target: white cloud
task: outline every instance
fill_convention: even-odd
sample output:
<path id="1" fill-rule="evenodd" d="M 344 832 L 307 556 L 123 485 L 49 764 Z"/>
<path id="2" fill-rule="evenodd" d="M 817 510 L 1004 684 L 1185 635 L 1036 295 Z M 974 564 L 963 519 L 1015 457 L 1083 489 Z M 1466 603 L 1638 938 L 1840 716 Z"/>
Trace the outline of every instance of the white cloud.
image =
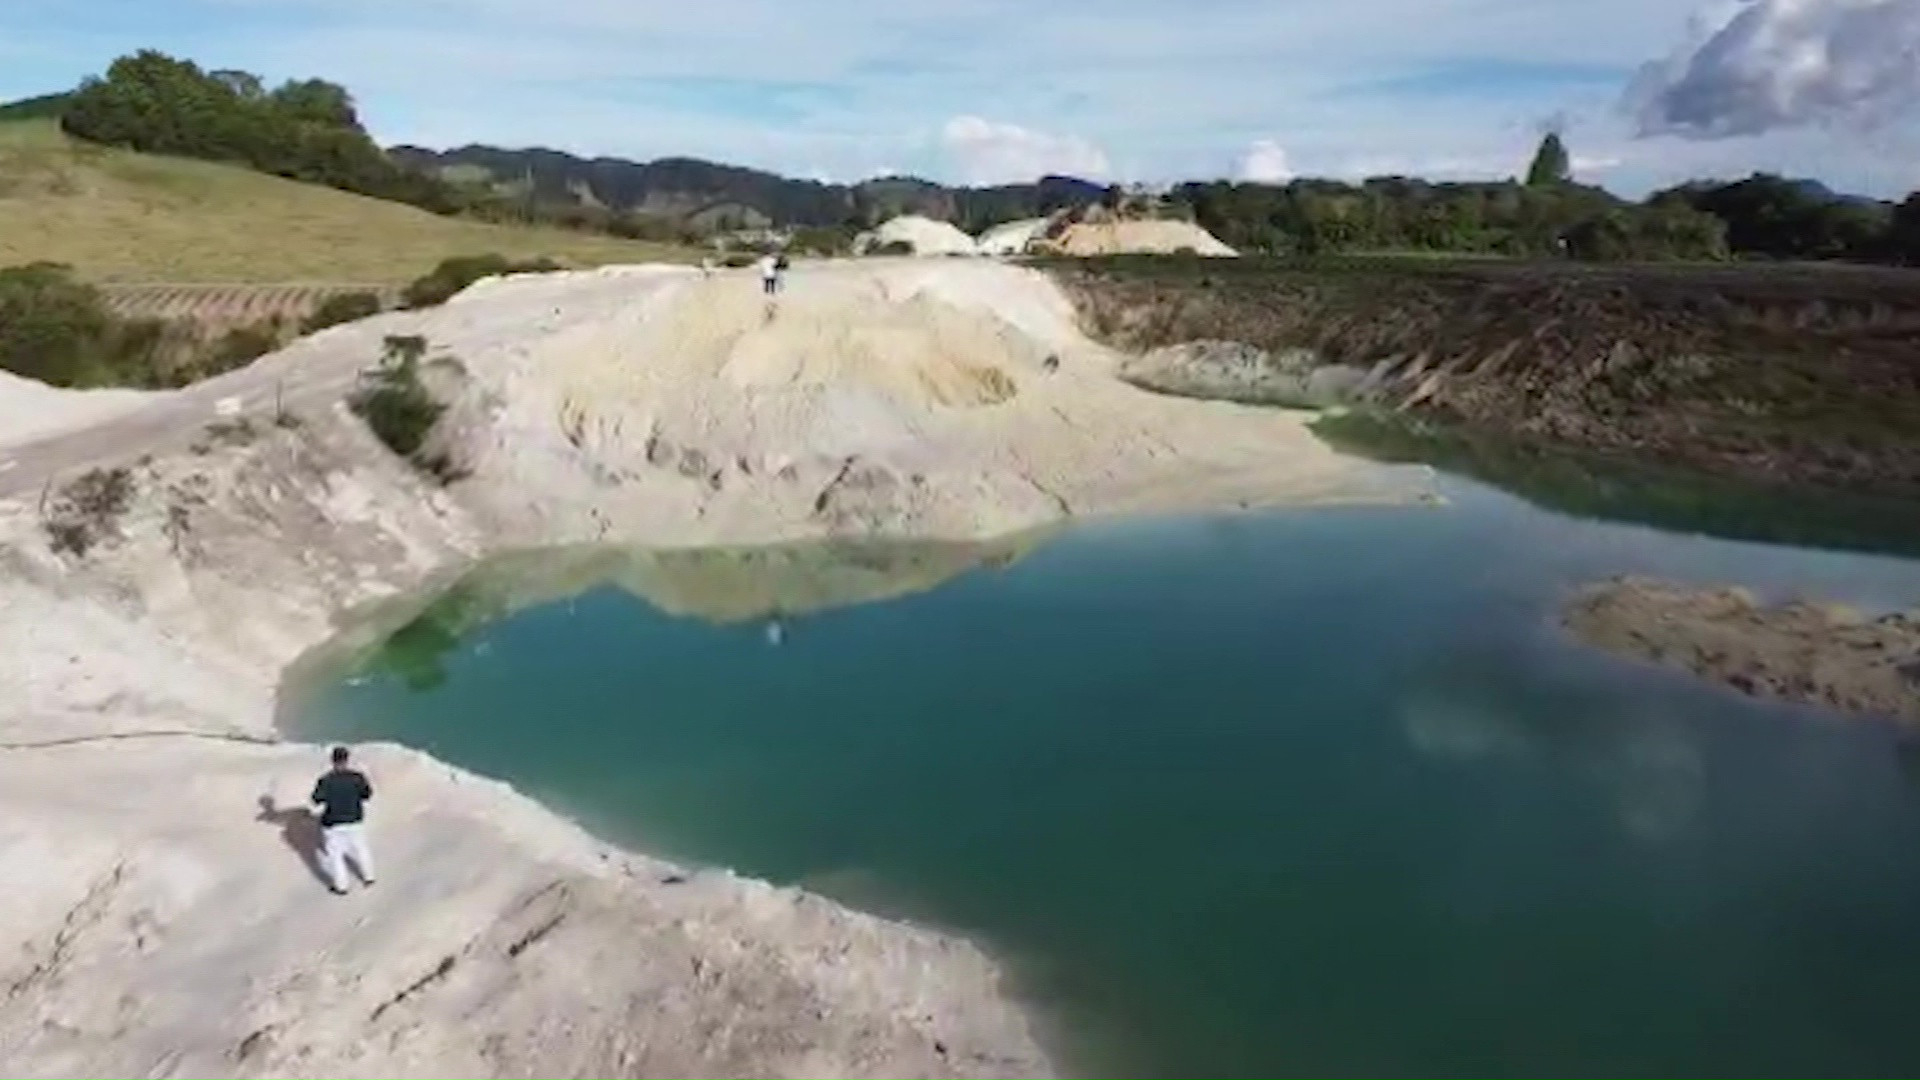
<path id="1" fill-rule="evenodd" d="M 442 145 L 483 142 L 636 158 L 690 155 L 790 172 L 859 178 L 883 163 L 940 181 L 1027 179 L 1046 171 L 1099 173 L 1101 179 L 1152 180 L 1208 176 L 1249 164 L 1259 143 L 1281 133 L 1288 172 L 1303 175 L 1401 171 L 1503 176 L 1525 167 L 1540 116 L 1567 114 L 1573 152 L 1604 158 L 1633 145 L 1630 118 L 1616 107 L 1635 69 L 1687 39 L 1687 9 L 1704 0 L 1341 0 L 1207 0 L 1204 18 L 1185 18 L 1154 0 L 1109 0 L 1092 19 L 1087 4 L 1039 5 L 1013 0 L 904 5 L 892 0 L 707 0 L 696 19 L 668 0 L 158 0 L 111 0 L 146 13 L 140 21 L 100 20 L 96 4 L 0 0 L 0 99 L 64 88 L 121 52 L 147 46 L 276 78 L 314 74 L 346 83 L 380 139 Z M 1887 193 L 1913 186 L 1920 149 L 1891 125 L 1868 139 L 1840 127 L 1808 126 L 1735 141 L 1672 140 L 1603 175 L 1628 193 L 1693 175 L 1742 175 L 1756 168 L 1819 175 L 1838 186 Z M 1662 87 L 1727 85 L 1697 72 L 1729 70 L 1702 46 L 1746 11 L 1853 11 L 1849 24 L 1876 26 L 1919 0 L 1732 0 L 1733 16 L 1718 17 L 1668 66 Z M 1865 55 L 1858 31 L 1792 39 L 1840 42 L 1826 62 Z M 1837 75 L 1786 78 L 1761 71 L 1759 85 L 1830 86 L 1853 86 Z M 452 68 L 487 72 L 482 80 L 446 79 Z M 1887 32 L 1877 47 L 1892 56 L 1901 35 Z M 748 64 L 716 64 L 715 57 L 752 57 Z M 1789 103 L 1822 99 L 1804 88 Z"/>
<path id="2" fill-rule="evenodd" d="M 1027 183 L 1047 174 L 1061 174 L 1100 180 L 1111 174 L 1111 164 L 1105 152 L 1083 137 L 1043 132 L 1008 123 L 994 122 L 972 115 L 955 117 L 948 121 L 941 132 L 942 149 L 963 180 L 974 184 Z"/>
<path id="3" fill-rule="evenodd" d="M 1235 175 L 1241 181 L 1259 183 L 1285 183 L 1295 176 L 1285 149 L 1272 139 L 1262 139 L 1254 142 L 1242 156 L 1238 162 Z"/>
<path id="4" fill-rule="evenodd" d="M 1777 129 L 1838 121 L 1873 126 L 1920 105 L 1920 0 L 1748 0 L 1696 25 L 1692 41 L 1667 59 L 1646 65 L 1628 91 L 1627 102 L 1645 134 L 1672 134 L 1700 140 L 1755 135 Z"/>
<path id="5" fill-rule="evenodd" d="M 1487 153 L 1423 156 L 1365 155 L 1342 160 L 1326 171 L 1328 175 L 1351 180 L 1395 176 L 1445 181 L 1492 181 L 1514 178 L 1520 153 L 1491 152 Z"/>

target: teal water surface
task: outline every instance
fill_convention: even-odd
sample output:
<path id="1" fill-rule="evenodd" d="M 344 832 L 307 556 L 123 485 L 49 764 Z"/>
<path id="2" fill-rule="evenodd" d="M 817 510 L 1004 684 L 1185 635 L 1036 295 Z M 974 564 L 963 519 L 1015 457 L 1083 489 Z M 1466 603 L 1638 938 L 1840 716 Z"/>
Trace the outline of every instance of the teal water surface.
<path id="1" fill-rule="evenodd" d="M 1571 585 L 1627 571 L 1890 607 L 1920 602 L 1920 562 L 1731 542 L 1562 518 L 1475 483 L 1448 481 L 1449 507 L 1319 510 L 1105 524 L 1067 532 L 1026 555 L 896 599 L 730 624 L 669 613 L 613 583 L 522 590 L 561 598 L 523 608 L 458 596 L 409 627 L 386 652 L 306 705 L 296 725 L 314 737 L 397 740 L 518 786 L 612 840 L 821 892 L 972 935 L 1005 961 L 1068 1071 L 1123 1074 L 1716 1075 L 1914 1075 L 1920 1056 L 1920 760 L 1891 728 L 1753 700 L 1577 647 L 1553 626 L 1552 611 Z M 899 564 L 964 567 L 954 552 L 837 548 L 819 555 L 822 581 Z M 714 554 L 696 571 L 750 593 L 763 563 Z M 684 588 L 663 606 L 688 610 Z"/>

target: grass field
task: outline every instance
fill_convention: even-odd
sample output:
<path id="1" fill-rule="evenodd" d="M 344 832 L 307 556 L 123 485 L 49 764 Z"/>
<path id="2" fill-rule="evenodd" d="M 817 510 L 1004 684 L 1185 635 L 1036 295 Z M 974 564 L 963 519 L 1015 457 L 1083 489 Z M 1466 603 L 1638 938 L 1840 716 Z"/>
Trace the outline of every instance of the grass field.
<path id="1" fill-rule="evenodd" d="M 520 258 L 546 256 L 582 264 L 691 260 L 690 249 L 559 230 L 502 226 L 440 217 L 411 207 L 273 177 L 236 166 L 111 150 L 67 139 L 50 120 L 0 122 L 0 267 L 44 260 L 65 263 L 95 282 L 283 283 L 304 282 L 402 283 L 422 275 L 448 256 L 494 253 Z"/>

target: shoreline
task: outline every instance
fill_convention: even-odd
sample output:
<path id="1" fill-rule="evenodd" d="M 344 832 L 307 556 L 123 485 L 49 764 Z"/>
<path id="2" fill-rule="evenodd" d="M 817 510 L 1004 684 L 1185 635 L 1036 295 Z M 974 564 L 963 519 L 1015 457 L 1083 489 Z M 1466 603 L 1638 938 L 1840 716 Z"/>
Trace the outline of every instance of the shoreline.
<path id="1" fill-rule="evenodd" d="M 934 988 L 907 989 L 925 977 L 901 978 L 907 969 L 945 968 L 932 984 L 958 983 L 929 1001 L 928 1022 L 939 1017 L 953 1026 L 912 1023 L 893 1033 L 893 1043 L 925 1026 L 921 1047 L 854 1048 L 812 1065 L 770 1065 L 754 1047 L 729 1070 L 745 1075 L 789 1072 L 858 1075 L 988 1076 L 1006 1073 L 1055 1075 L 1056 1066 L 1034 1040 L 1025 1004 L 1004 996 L 1003 973 L 990 955 L 969 939 L 924 924 L 868 915 L 796 888 L 775 886 L 716 867 L 687 867 L 600 840 L 579 823 L 502 781 L 444 763 L 422 751 L 396 743 L 373 743 L 356 749 L 385 797 L 376 800 L 372 825 L 383 863 L 390 866 L 432 858 L 404 834 L 415 830 L 423 804 L 463 797 L 470 805 L 450 829 L 464 832 L 483 821 L 487 827 L 508 829 L 501 842 L 487 845 L 486 860 L 532 861 L 532 872 L 508 873 L 513 895 L 493 897 L 495 910 L 475 914 L 476 936 L 484 936 L 541 892 L 534 882 L 559 870 L 568 876 L 586 875 L 570 888 L 615 894 L 601 899 L 596 917 L 617 922 L 613 907 L 658 908 L 664 901 L 632 894 L 672 890 L 725 921 L 730 907 L 758 913 L 736 930 L 751 940 L 769 936 L 751 925 L 769 919 L 800 924 L 754 944 L 804 954 L 823 948 L 836 954 L 864 948 L 875 955 L 853 966 L 869 968 L 872 982 L 853 997 L 880 998 L 871 1021 L 879 1021 L 888 1009 L 881 1002 L 904 990 L 917 999 Z M 296 653 L 284 667 L 258 666 L 260 707 L 241 711 L 164 708 L 177 719 L 164 726 L 142 715 L 109 716 L 105 725 L 76 727 L 73 716 L 0 723 L 9 750 L 0 756 L 0 775 L 7 775 L 7 807 L 16 820 L 30 820 L 40 827 L 52 825 L 38 806 L 46 789 L 30 782 L 27 773 L 54 773 L 62 777 L 61 785 L 133 789 L 135 782 L 117 783 L 113 777 L 147 773 L 149 765 L 166 772 L 216 773 L 245 766 L 247 794 L 263 788 L 283 806 L 302 800 L 297 778 L 321 768 L 327 745 L 306 740 L 291 722 L 289 682 L 312 651 L 336 648 L 342 639 L 331 632 L 335 626 L 376 643 L 385 635 L 362 618 L 330 611 L 308 628 L 326 627 L 327 632 Z M 449 1071 L 512 1071 L 514 1067 L 437 1049 L 413 1067 L 376 1054 L 374 1061 L 388 1064 L 354 1066 L 355 1054 L 314 1063 L 276 1062 L 266 1044 L 292 1038 L 290 1021 L 249 1020 L 250 1031 L 232 1031 L 204 1043 L 176 1064 L 179 1072 L 223 1074 L 383 1071 L 403 1075 L 445 1075 Z M 449 550 L 444 561 L 407 567 L 397 580 L 389 579 L 369 601 L 375 609 L 399 603 L 401 611 L 423 592 L 455 582 L 473 570 L 475 551 Z M 222 853 L 217 860 L 245 874 L 296 880 L 286 892 L 296 909 L 324 919 L 329 898 L 316 884 L 289 873 L 281 857 L 255 864 L 255 854 Z M 590 1072 L 649 1075 L 713 1071 L 707 1047 L 689 1044 L 675 1051 L 692 1056 L 663 1062 L 614 1054 L 580 1067 Z M 0 1013 L 0 1047 L 16 1062 L 46 1060 L 47 1055 L 15 1009 Z M 816 1030 L 821 1046 L 832 1046 L 831 1030 L 844 1024 L 837 1007 L 803 1020 L 778 1006 L 764 1005 L 744 1011 L 760 1014 L 765 1022 Z M 110 1071 L 150 1070 L 151 1060 L 125 1057 L 116 1047 L 98 1046 L 105 1056 L 81 1058 Z M 549 987 L 547 995 L 523 1004 L 531 1012 L 600 995 Z M 419 919 L 388 906 L 382 911 L 352 914 L 418 927 Z M 518 1060 L 533 1070 L 553 1058 L 556 1047 L 540 1044 Z M 142 806 L 135 814 L 118 813 L 108 828 L 137 836 Z M 110 871 L 79 891 L 92 898 L 99 880 L 122 882 L 128 862 L 116 859 Z M 380 898 L 399 881 L 433 872 L 407 869 L 383 875 Z M 20 608 L 17 578 L 0 584 L 0 605 Z M 136 532 L 117 550 L 100 556 L 120 561 L 144 539 Z M 582 920 L 577 901 L 541 919 Z M 422 834 L 429 847 L 448 842 L 452 833 L 445 826 Z M 624 936 L 596 926 L 599 952 Z M 18 856 L 18 838 L 0 830 L 0 848 Z M 452 948 L 443 955 L 459 957 L 457 967 L 476 968 L 480 961 Z M 401 984 L 437 969 L 439 961 L 426 960 Z M 572 961 L 555 956 L 547 961 L 564 970 L 582 958 L 575 947 Z M 514 972 L 485 972 L 472 978 L 503 982 Z M 232 678 L 233 666 L 219 664 L 226 671 L 200 674 L 201 679 Z M 0 918 L 0 936 L 15 937 L 17 924 Z M 114 983 L 139 986 L 145 980 L 128 971 Z M 0 528 L 0 544 L 21 539 L 20 532 Z M 42 1012 L 71 1013 L 73 1004 L 60 1001 Z M 0 503 L 0 519 L 19 525 L 21 514 L 7 514 Z M 745 979 L 754 983 L 774 977 L 765 969 Z M 660 1021 L 635 1018 L 644 1030 L 659 1028 Z M 103 825 L 98 810 L 88 810 L 89 826 Z M 307 640 L 281 631 L 283 646 Z M 323 954 L 339 947 L 337 932 L 333 944 L 318 946 Z M 394 794 L 412 789 L 413 795 L 396 800 Z M 689 1035 L 702 1026 L 689 1019 Z M 227 831 L 256 830 L 252 823 Z M 94 992 L 83 989 L 78 997 L 94 998 Z M 146 897 L 135 908 L 154 906 Z M 693 957 L 696 974 L 705 963 Z M 458 1035 L 458 1025 L 448 1025 L 448 1033 Z M 495 893 L 502 885 L 485 881 Z M 706 1006 L 688 1005 L 697 1014 Z"/>
<path id="2" fill-rule="evenodd" d="M 1836 276 L 1831 268 L 1765 264 L 1723 265 L 1417 262 L 1336 258 L 1304 261 L 1248 259 L 1221 262 L 1125 259 L 1046 264 L 1072 297 L 1094 337 L 1132 354 L 1135 378 L 1223 400 L 1308 400 L 1366 406 L 1512 443 L 1595 454 L 1635 466 L 1673 467 L 1765 485 L 1797 485 L 1896 499 L 1920 496 L 1920 449 L 1911 437 L 1920 407 L 1911 371 L 1920 312 L 1912 269 L 1871 266 Z"/>
<path id="3" fill-rule="evenodd" d="M 803 307 L 772 327 L 809 368 L 768 372 L 768 358 L 736 342 L 723 367 L 655 388 L 611 386 L 581 348 L 630 348 L 635 326 L 665 325 L 660 346 L 699 360 L 712 329 L 673 321 L 715 283 L 683 274 L 596 272 L 496 283 L 440 309 L 326 331 L 252 367 L 48 442 L 0 449 L 16 466 L 0 483 L 0 676 L 20 691 L 0 709 L 0 742 L 96 741 L 0 754 L 0 855 L 27 869 L 27 886 L 0 921 L 40 991 L 0 1013 L 0 1055 L 32 1071 L 208 1075 L 506 1073 L 959 1076 L 1051 1073 L 1053 1067 L 993 959 L 971 942 L 725 873 L 689 871 L 605 844 L 527 796 L 401 747 L 371 746 L 376 843 L 398 873 L 333 908 L 292 854 L 298 822 L 252 805 L 299 806 L 321 749 L 287 739 L 281 695 L 309 653 L 379 636 L 354 618 L 452 581 L 491 553 L 580 545 L 713 546 L 855 537 L 974 541 L 1111 514 L 1404 499 L 1409 476 L 1338 456 L 1307 433 L 1303 417 L 1204 403 L 1167 404 L 1111 380 L 1108 354 L 1074 337 L 1064 298 L 1024 270 L 901 266 L 824 271 L 816 315 Z M 445 433 L 472 477 L 445 489 L 381 447 L 341 401 L 383 337 L 410 327 L 460 356 Z M 890 367 L 846 367 L 867 348 L 841 324 L 877 291 L 906 335 L 929 319 L 980 339 L 1021 395 L 1007 405 L 937 404 L 911 421 Z M 156 823 L 147 790 L 154 774 L 186 778 L 193 804 L 228 810 Z M 123 500 L 83 499 L 74 474 L 96 460 L 122 472 Z M 205 430 L 227 401 L 254 419 L 243 437 L 213 439 Z M 53 551 L 54 517 L 90 537 L 84 553 Z M 972 393 L 967 369 L 926 368 L 943 393 Z M 794 407 L 826 407 L 837 423 L 811 430 L 785 419 Z M 1049 348 L 1065 358 L 1059 376 L 1039 371 Z M 995 339 L 1009 324 L 1044 346 Z M 652 413 L 644 431 L 622 431 L 622 419 Z M 128 738 L 161 728 L 203 738 Z M 713 442 L 725 430 L 773 442 Z M 578 420 L 576 400 L 603 406 L 598 416 Z M 758 320 L 757 305 L 717 316 Z"/>

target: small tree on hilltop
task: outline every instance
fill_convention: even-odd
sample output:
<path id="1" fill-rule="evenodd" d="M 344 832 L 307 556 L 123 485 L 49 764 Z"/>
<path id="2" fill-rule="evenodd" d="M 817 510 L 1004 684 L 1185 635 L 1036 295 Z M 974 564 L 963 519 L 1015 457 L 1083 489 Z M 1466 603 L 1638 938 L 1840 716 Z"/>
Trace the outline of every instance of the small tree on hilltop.
<path id="1" fill-rule="evenodd" d="M 1570 156 L 1558 132 L 1550 132 L 1542 140 L 1527 174 L 1526 185 L 1533 188 L 1552 187 L 1571 182 L 1572 176 Z"/>

